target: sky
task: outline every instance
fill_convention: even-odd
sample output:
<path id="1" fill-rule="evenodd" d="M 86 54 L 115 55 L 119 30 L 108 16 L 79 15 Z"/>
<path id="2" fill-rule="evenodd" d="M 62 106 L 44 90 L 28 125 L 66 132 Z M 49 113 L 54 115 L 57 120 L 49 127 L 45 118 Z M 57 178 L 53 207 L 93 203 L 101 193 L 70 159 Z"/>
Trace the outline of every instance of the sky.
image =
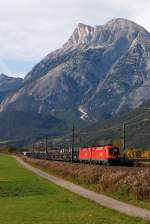
<path id="1" fill-rule="evenodd" d="M 67 41 L 75 28 L 80 22 L 86 24 L 94 26 L 95 25 L 102 25 L 114 18 L 124 18 L 129 19 L 145 27 L 150 32 L 150 0 L 0 0 L 0 72 L 10 76 L 19 76 L 23 77 L 31 70 L 33 66 L 46 56 L 50 52 L 59 48 Z"/>

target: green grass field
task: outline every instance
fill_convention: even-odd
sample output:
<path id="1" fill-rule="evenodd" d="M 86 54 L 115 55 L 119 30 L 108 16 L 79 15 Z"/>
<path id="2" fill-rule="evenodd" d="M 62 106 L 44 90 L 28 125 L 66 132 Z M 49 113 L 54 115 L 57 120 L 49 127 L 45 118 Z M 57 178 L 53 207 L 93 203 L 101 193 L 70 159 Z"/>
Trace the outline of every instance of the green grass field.
<path id="1" fill-rule="evenodd" d="M 150 223 L 140 219 L 134 218 L 129 217 L 106 208 L 100 206 L 94 203 L 82 198 L 59 187 L 43 179 L 28 171 L 23 168 L 12 158 L 8 156 L 4 156 L 0 155 L 0 224 L 78 224 L 113 224 L 111 223 L 120 224 L 139 224 Z"/>
<path id="2" fill-rule="evenodd" d="M 109 196 L 121 201 L 143 208 L 150 210 L 150 188 L 147 186 L 150 186 L 150 177 L 149 179 L 150 168 L 138 167 L 125 167 L 109 166 L 111 167 L 103 166 L 99 166 L 84 164 L 73 163 L 73 164 L 69 163 L 53 161 L 44 160 L 32 159 L 28 157 L 21 157 L 24 161 L 46 172 L 51 174 L 62 178 L 96 192 Z"/>

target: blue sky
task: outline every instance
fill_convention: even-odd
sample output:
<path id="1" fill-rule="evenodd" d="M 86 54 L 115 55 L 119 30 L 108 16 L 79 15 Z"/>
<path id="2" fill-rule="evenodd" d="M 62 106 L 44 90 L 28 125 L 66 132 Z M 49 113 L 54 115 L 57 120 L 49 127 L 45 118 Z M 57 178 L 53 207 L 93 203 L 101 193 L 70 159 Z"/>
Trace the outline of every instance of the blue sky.
<path id="1" fill-rule="evenodd" d="M 59 0 L 52 1 L 48 0 L 0 0 L 0 72 L 8 75 L 17 76 L 23 76 L 29 72 L 33 66 L 49 53 L 54 50 L 61 47 L 67 40 L 79 22 L 91 25 L 101 25 L 113 18 L 125 18 L 133 20 L 143 26 L 150 31 L 150 0 L 128 0 L 124 1 L 120 0 Z"/>

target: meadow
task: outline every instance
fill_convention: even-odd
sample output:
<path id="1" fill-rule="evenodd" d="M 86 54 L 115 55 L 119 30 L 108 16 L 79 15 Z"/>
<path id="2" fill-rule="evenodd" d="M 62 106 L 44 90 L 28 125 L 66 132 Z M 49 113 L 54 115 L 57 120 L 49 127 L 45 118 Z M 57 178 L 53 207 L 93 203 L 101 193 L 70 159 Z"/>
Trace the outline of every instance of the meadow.
<path id="1" fill-rule="evenodd" d="M 108 167 L 108 166 L 93 165 L 85 164 L 74 163 L 74 164 L 64 162 L 50 161 L 34 159 L 24 157 L 23 159 L 31 164 L 40 168 L 47 172 L 52 174 L 58 176 L 83 186 L 99 193 L 105 194 L 115 198 L 144 208 L 150 209 L 150 167 L 132 167 L 112 166 Z"/>
<path id="2" fill-rule="evenodd" d="M 5 224 L 78 224 L 113 224 L 111 223 L 120 224 L 143 224 L 150 223 L 146 221 L 136 218 L 129 217 L 125 215 L 121 214 L 110 209 L 105 208 L 94 203 L 88 200 L 78 196 L 45 180 L 30 172 L 21 167 L 12 157 L 8 156 L 0 155 L 0 223 Z"/>

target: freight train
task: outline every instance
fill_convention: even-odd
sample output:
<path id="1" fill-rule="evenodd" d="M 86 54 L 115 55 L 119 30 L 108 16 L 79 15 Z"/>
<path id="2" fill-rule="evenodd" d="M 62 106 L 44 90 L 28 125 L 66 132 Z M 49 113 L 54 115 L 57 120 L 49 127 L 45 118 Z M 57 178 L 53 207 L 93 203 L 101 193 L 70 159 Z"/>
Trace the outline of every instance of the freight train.
<path id="1" fill-rule="evenodd" d="M 31 151 L 33 152 L 24 152 L 24 156 L 25 155 L 29 157 L 39 159 L 43 159 L 59 161 L 64 161 L 69 162 L 73 160 L 75 162 L 93 163 L 100 164 L 107 164 L 105 165 L 112 164 L 119 164 L 120 162 L 121 157 L 120 156 L 120 152 L 119 148 L 112 145 L 102 145 L 104 146 L 88 147 L 81 147 L 77 150 L 75 150 L 72 154 L 72 150 L 68 149 L 63 149 L 59 150 L 57 149 L 49 150 L 45 152 Z"/>

